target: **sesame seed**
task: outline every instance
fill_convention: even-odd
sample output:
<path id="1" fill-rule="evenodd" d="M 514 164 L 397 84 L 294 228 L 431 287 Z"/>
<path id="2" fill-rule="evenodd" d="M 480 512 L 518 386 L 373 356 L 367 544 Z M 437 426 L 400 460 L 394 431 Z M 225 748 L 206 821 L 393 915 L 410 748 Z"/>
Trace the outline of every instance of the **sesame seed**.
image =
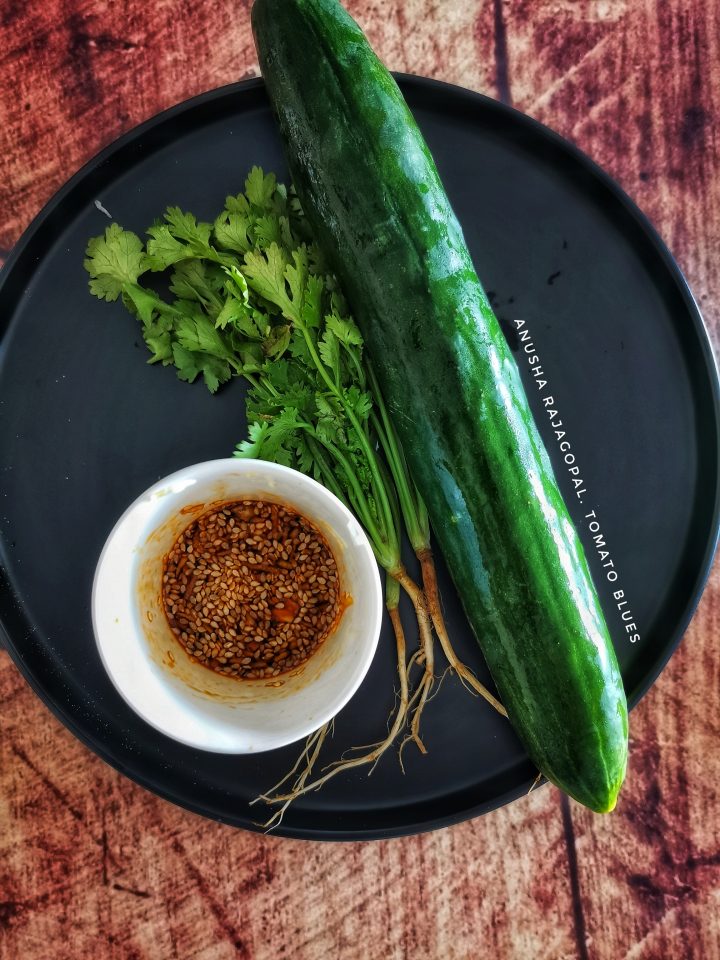
<path id="1" fill-rule="evenodd" d="M 271 679 L 304 663 L 335 628 L 341 612 L 338 568 L 331 549 L 320 531 L 306 518 L 284 505 L 258 500 L 243 500 L 224 504 L 194 518 L 182 532 L 164 559 L 162 579 L 163 606 L 170 628 L 191 659 L 225 675 L 243 679 Z"/>

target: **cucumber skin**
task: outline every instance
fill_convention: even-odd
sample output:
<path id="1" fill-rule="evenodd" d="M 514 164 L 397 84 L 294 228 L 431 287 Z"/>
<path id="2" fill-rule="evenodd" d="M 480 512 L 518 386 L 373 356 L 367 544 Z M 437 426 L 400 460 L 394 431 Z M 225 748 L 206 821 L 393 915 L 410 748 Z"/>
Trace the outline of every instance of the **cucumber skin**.
<path id="1" fill-rule="evenodd" d="M 547 454 L 532 417 L 516 365 L 479 280 L 430 153 L 396 82 L 371 50 L 361 30 L 336 0 L 256 0 L 251 15 L 261 68 L 283 138 L 290 171 L 304 209 L 321 246 L 340 279 L 367 345 L 414 479 L 428 509 L 432 527 L 513 726 L 540 772 L 571 796 L 599 813 L 612 810 L 625 775 L 628 743 L 627 706 L 620 671 L 582 547 L 559 490 Z"/>

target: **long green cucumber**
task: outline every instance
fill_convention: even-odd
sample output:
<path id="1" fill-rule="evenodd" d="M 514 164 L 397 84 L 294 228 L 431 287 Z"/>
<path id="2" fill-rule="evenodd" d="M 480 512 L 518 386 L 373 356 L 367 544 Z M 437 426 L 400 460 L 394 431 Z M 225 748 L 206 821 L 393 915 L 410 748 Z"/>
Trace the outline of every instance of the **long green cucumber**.
<path id="1" fill-rule="evenodd" d="M 427 504 L 432 526 L 513 726 L 540 772 L 576 799 L 599 813 L 612 810 L 625 774 L 628 737 L 626 700 L 616 657 L 582 547 L 559 490 L 547 454 L 532 417 L 514 360 L 485 294 L 427 146 L 393 78 L 373 52 L 361 30 L 336 0 L 255 0 L 252 19 L 261 68 L 282 135 L 293 181 L 317 238 L 341 280 L 367 345 L 417 487 Z"/>

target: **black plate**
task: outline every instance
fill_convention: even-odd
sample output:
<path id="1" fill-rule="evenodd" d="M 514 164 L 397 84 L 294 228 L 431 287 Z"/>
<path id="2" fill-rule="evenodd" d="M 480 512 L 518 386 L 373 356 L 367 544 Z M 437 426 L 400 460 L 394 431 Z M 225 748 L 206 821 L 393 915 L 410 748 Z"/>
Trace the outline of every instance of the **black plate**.
<path id="1" fill-rule="evenodd" d="M 250 828 L 261 811 L 247 803 L 288 769 L 297 748 L 242 759 L 190 750 L 160 735 L 134 715 L 111 687 L 95 650 L 89 611 L 91 582 L 99 550 L 120 512 L 149 484 L 184 465 L 229 454 L 244 433 L 242 384 L 236 382 L 215 397 L 178 381 L 172 370 L 150 367 L 135 324 L 119 305 L 102 304 L 88 295 L 82 261 L 86 241 L 109 224 L 96 199 L 126 228 L 141 231 L 171 203 L 210 218 L 255 163 L 282 174 L 285 167 L 262 82 L 253 80 L 206 94 L 163 113 L 120 139 L 81 170 L 44 209 L 14 250 L 2 274 L 0 301 L 3 329 L 0 389 L 2 472 L 0 543 L 6 585 L 0 607 L 10 653 L 35 690 L 73 732 L 110 764 L 162 796 L 213 818 Z M 539 424 L 590 558 L 633 705 L 657 676 L 687 626 L 709 569 L 718 529 L 718 389 L 714 361 L 700 315 L 674 261 L 642 214 L 604 173 L 568 143 L 529 118 L 482 96 L 427 80 L 403 77 L 400 84 L 429 142 L 483 279 L 513 344 Z M 507 723 L 448 677 L 425 713 L 426 758 L 407 748 L 403 776 L 395 759 L 386 756 L 369 781 L 363 770 L 342 777 L 291 807 L 279 832 L 294 837 L 341 839 L 389 837 L 438 827 L 483 813 L 526 792 L 536 774 Z M 339 719 L 329 757 L 380 736 L 394 699 L 393 643 L 387 629 L 368 678 Z M 465 659 L 486 677 L 482 659 L 442 570 L 448 624 Z M 551 393 L 587 492 L 578 500 L 542 400 Z M 538 389 L 514 324 L 525 319 L 548 386 Z M 623 589 L 641 640 L 631 643 L 612 593 Z M 585 514 L 595 509 L 609 557 L 600 558 Z M 612 560 L 619 580 L 607 581 L 607 561 Z"/>

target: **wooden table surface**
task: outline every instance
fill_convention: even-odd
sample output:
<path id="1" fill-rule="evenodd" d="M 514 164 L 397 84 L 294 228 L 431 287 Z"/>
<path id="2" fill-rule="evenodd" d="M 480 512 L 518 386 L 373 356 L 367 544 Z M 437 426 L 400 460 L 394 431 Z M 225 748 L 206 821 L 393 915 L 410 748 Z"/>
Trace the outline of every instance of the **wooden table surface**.
<path id="1" fill-rule="evenodd" d="M 112 770 L 77 742 L 33 695 L 5 653 L 0 653 L 0 817 L 0 957 L 4 960 L 166 960 L 413 958 L 643 959 L 720 958 L 720 574 L 716 567 L 687 637 L 656 685 L 633 714 L 629 778 L 616 813 L 603 819 L 567 801 L 550 786 L 484 818 L 425 836 L 370 844 L 311 844 L 243 833 L 199 818 L 161 801 Z M 720 4 L 715 0 L 352 0 L 349 5 L 390 68 L 443 79 L 488 93 L 528 112 L 578 144 L 613 175 L 652 219 L 684 269 L 716 340 L 720 337 L 720 133 Z M 259 72 L 249 26 L 249 3 L 236 0 L 2 0 L 0 7 L 0 255 L 5 256 L 36 211 L 77 167 L 119 134 L 160 110 L 191 95 Z"/>

